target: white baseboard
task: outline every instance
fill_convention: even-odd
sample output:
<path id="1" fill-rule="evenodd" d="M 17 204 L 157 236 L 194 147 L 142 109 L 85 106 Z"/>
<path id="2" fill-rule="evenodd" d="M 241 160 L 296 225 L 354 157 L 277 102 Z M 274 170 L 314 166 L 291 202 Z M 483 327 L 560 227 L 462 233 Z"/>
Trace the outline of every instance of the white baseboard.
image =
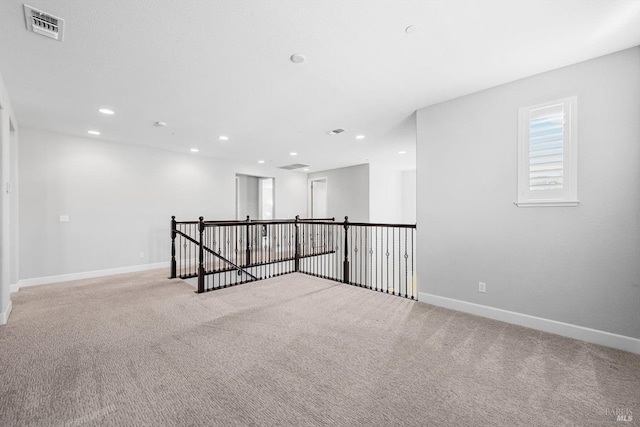
<path id="1" fill-rule="evenodd" d="M 33 278 L 19 280 L 16 291 L 21 288 L 40 285 L 57 283 L 76 280 L 100 277 L 135 272 L 143 271 L 162 268 L 169 268 L 169 261 L 157 263 L 131 266 L 108 269 L 83 272 Z M 14 292 L 13 284 L 10 291 Z"/>
<path id="2" fill-rule="evenodd" d="M 19 290 L 19 281 L 18 283 L 12 284 L 10 284 L 10 293 L 18 292 Z"/>
<path id="3" fill-rule="evenodd" d="M 496 308 L 492 307 L 425 293 L 419 292 L 419 301 L 430 304 L 454 310 L 472 314 L 517 325 L 534 329 L 588 342 L 634 353 L 640 354 L 640 339 L 630 337 L 570 324 Z"/>
<path id="4" fill-rule="evenodd" d="M 12 310 L 12 301 L 10 300 L 5 311 L 0 313 L 0 325 L 3 325 L 7 323 L 9 318 L 9 316 Z"/>

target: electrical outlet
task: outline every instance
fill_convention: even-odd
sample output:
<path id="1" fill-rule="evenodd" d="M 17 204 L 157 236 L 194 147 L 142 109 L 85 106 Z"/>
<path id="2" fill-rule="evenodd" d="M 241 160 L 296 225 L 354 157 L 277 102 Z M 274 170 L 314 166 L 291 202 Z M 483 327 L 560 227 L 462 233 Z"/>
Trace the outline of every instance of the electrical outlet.
<path id="1" fill-rule="evenodd" d="M 144 252 L 141 251 L 139 254 L 139 256 L 140 258 L 144 258 Z"/>
<path id="2" fill-rule="evenodd" d="M 478 291 L 481 293 L 486 293 L 486 283 L 484 282 L 479 282 Z"/>
<path id="3" fill-rule="evenodd" d="M 67 215 L 60 215 L 59 221 L 62 223 L 70 222 L 69 221 L 69 216 Z"/>

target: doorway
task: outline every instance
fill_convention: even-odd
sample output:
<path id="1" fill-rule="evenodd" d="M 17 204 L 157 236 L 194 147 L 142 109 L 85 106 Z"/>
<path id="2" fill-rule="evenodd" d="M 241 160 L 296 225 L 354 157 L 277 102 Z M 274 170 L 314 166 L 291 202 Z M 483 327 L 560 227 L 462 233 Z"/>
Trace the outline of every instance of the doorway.
<path id="1" fill-rule="evenodd" d="M 327 199 L 327 178 L 317 178 L 309 181 L 309 198 L 310 204 L 309 211 L 312 218 L 328 218 Z"/>
<path id="2" fill-rule="evenodd" d="M 243 220 L 248 216 L 253 219 L 268 220 L 274 219 L 275 211 L 275 204 L 274 193 L 275 181 L 273 177 L 260 177 L 241 174 L 236 174 L 236 219 Z"/>

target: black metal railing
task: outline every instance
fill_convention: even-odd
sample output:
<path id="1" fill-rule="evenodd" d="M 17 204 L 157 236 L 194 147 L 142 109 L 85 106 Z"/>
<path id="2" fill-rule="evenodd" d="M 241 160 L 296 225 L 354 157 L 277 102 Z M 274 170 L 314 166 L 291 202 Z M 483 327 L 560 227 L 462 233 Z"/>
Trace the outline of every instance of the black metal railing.
<path id="1" fill-rule="evenodd" d="M 299 272 L 412 299 L 418 299 L 415 276 L 415 224 L 350 223 L 346 216 L 344 222 L 335 222 L 334 218 L 318 219 L 266 220 L 226 221 L 205 221 L 202 217 L 197 221 L 177 221 L 172 217 L 171 225 L 172 237 L 171 278 L 198 278 L 198 293 L 290 273 Z"/>

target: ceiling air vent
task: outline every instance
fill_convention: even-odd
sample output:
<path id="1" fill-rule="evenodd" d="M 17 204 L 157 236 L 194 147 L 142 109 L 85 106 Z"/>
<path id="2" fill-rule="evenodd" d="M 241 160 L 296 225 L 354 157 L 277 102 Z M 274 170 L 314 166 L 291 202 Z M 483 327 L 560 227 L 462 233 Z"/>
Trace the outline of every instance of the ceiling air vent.
<path id="1" fill-rule="evenodd" d="M 302 168 L 306 168 L 310 166 L 311 165 L 299 163 L 297 164 L 293 164 L 280 167 L 278 168 L 288 170 L 293 170 Z"/>
<path id="2" fill-rule="evenodd" d="M 60 18 L 34 8 L 25 4 L 24 6 L 26 26 L 28 30 L 41 35 L 55 40 L 62 41 L 63 37 L 63 32 L 64 20 Z"/>
<path id="3" fill-rule="evenodd" d="M 339 134 L 346 131 L 344 130 L 346 129 L 339 128 L 328 132 L 326 132 L 330 135 L 335 135 Z"/>

